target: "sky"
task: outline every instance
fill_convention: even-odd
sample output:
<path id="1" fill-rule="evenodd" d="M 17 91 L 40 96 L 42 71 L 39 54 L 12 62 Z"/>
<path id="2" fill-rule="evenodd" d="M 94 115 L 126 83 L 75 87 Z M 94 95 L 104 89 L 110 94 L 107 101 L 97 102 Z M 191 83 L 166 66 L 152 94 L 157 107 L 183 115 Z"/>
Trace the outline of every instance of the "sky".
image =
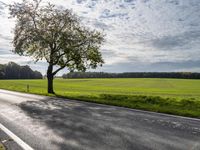
<path id="1" fill-rule="evenodd" d="M 72 9 L 74 13 L 80 16 L 82 23 L 97 30 L 103 31 L 106 35 L 104 44 L 102 45 L 101 50 L 105 63 L 103 66 L 91 71 L 120 72 L 174 72 L 178 71 L 193 72 L 200 72 L 200 4 L 199 0 L 51 0 L 50 2 L 68 9 Z M 20 2 L 20 0 L 0 0 L 0 63 L 6 63 L 10 61 L 13 61 L 22 65 L 30 65 L 34 70 L 38 70 L 45 74 L 47 66 L 45 62 L 41 61 L 37 63 L 34 63 L 33 59 L 16 55 L 11 52 L 13 48 L 11 43 L 13 36 L 13 30 L 15 22 L 13 19 L 9 19 L 8 11 L 1 2 L 9 4 L 16 2 Z M 67 72 L 67 68 L 61 72 L 57 75 Z M 43 2 L 47 2 L 47 0 L 43 0 Z"/>

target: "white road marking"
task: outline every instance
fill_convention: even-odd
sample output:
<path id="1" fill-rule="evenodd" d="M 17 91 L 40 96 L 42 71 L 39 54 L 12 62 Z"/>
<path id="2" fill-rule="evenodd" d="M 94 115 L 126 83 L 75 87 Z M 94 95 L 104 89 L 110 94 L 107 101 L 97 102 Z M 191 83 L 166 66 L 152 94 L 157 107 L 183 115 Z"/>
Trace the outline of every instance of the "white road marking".
<path id="1" fill-rule="evenodd" d="M 16 142 L 22 149 L 27 150 L 35 150 L 27 144 L 17 136 L 13 133 L 0 123 L 0 129 L 2 130 Z"/>

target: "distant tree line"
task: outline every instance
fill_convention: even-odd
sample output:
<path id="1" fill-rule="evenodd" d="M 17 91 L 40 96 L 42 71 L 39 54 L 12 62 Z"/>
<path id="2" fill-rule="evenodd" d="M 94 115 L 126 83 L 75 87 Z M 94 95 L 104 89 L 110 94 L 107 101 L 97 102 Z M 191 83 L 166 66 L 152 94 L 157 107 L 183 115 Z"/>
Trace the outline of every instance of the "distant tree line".
<path id="1" fill-rule="evenodd" d="M 28 65 L 22 66 L 19 65 L 13 62 L 8 62 L 10 63 L 3 65 L 4 64 L 0 64 L 0 79 L 42 79 L 43 77 L 41 73 L 37 71 L 33 71 Z"/>
<path id="2" fill-rule="evenodd" d="M 190 79 L 200 79 L 200 73 L 184 72 L 131 72 L 119 73 L 115 73 L 97 72 L 71 72 L 67 74 L 63 74 L 62 78 L 173 78 Z"/>

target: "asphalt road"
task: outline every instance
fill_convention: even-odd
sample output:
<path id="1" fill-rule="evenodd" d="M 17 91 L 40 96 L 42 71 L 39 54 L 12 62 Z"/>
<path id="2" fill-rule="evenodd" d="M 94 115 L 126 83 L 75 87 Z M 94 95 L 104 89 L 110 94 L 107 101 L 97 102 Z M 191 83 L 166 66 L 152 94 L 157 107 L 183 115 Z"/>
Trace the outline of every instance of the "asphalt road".
<path id="1" fill-rule="evenodd" d="M 0 123 L 7 127 L 11 131 L 36 150 L 115 150 L 192 150 L 200 150 L 200 120 L 196 119 L 185 118 L 141 111 L 111 106 L 101 105 L 90 103 L 71 100 L 47 97 L 0 90 Z"/>
<path id="2" fill-rule="evenodd" d="M 0 129 L 0 143 L 3 144 L 6 149 L 7 150 L 22 150 L 22 148 L 11 138 L 3 131 Z"/>

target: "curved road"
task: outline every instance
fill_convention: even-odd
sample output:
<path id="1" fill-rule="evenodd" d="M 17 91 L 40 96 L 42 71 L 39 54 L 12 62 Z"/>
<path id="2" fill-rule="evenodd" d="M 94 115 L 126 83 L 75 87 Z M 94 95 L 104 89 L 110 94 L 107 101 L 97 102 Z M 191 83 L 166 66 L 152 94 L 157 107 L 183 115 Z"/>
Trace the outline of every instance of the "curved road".
<path id="1" fill-rule="evenodd" d="M 96 104 L 78 101 L 34 95 L 8 91 L 4 90 L 0 90 L 0 123 L 11 131 L 34 149 L 39 150 L 110 150 L 145 150 L 200 150 L 200 120 L 154 113 L 123 108 Z"/>

